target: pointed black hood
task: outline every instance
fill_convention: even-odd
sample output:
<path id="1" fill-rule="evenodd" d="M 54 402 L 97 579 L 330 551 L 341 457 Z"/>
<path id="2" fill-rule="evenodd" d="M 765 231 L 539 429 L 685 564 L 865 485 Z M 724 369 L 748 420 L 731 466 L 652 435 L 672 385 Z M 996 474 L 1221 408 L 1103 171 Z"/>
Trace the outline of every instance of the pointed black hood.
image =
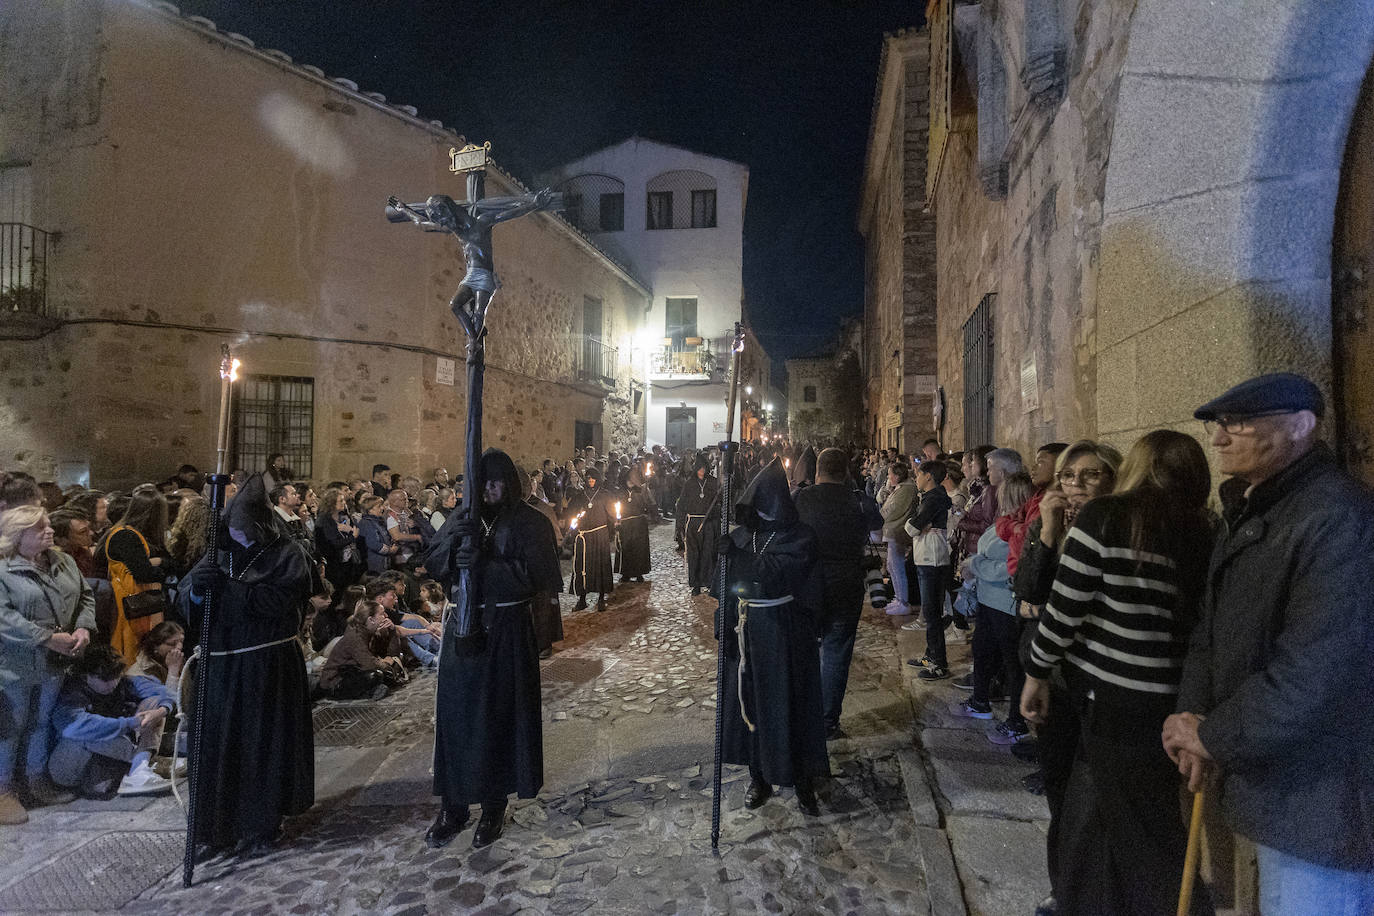
<path id="1" fill-rule="evenodd" d="M 756 475 L 736 502 L 735 519 L 737 523 L 753 530 L 771 530 L 791 527 L 800 520 L 790 493 L 790 489 L 786 474 L 779 459 L 775 458 Z M 772 517 L 764 520 L 763 515 Z"/>
<path id="2" fill-rule="evenodd" d="M 809 445 L 798 460 L 793 477 L 795 483 L 800 484 L 804 483 L 810 485 L 815 483 L 817 467 L 817 454 L 814 448 Z"/>
<path id="3" fill-rule="evenodd" d="M 525 488 L 521 475 L 512 459 L 504 451 L 494 448 L 488 448 L 479 460 L 474 482 L 474 497 L 482 511 L 492 514 L 501 509 L 518 505 L 523 501 Z M 502 503 L 498 506 L 487 507 L 485 501 L 486 481 L 498 479 L 505 483 Z"/>
<path id="4" fill-rule="evenodd" d="M 711 467 L 710 459 L 704 451 L 697 453 L 693 466 L 692 474 L 695 476 L 696 471 L 703 469 L 710 475 Z"/>
<path id="5" fill-rule="evenodd" d="M 276 539 L 282 533 L 275 514 L 269 504 L 262 473 L 254 473 L 230 500 L 225 512 L 224 524 L 229 527 L 246 533 L 255 545 L 263 545 Z"/>

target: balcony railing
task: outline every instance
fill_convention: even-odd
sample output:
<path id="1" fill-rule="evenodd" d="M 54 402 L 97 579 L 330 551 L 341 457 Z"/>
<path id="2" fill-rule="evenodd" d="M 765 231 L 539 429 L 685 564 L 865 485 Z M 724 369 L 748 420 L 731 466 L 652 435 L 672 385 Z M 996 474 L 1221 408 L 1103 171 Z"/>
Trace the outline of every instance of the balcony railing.
<path id="1" fill-rule="evenodd" d="M 598 383 L 605 386 L 614 387 L 618 368 L 618 349 L 609 345 L 601 338 L 591 335 L 574 335 L 571 342 L 574 356 L 574 372 L 578 380 Z"/>
<path id="2" fill-rule="evenodd" d="M 713 352 L 700 346 L 692 347 L 675 348 L 667 347 L 652 354 L 650 361 L 651 373 L 657 375 L 712 375 L 717 367 L 717 359 Z"/>
<path id="3" fill-rule="evenodd" d="M 41 316 L 46 313 L 47 275 L 47 259 L 50 233 L 22 223 L 0 223 L 0 313 L 23 313 Z"/>

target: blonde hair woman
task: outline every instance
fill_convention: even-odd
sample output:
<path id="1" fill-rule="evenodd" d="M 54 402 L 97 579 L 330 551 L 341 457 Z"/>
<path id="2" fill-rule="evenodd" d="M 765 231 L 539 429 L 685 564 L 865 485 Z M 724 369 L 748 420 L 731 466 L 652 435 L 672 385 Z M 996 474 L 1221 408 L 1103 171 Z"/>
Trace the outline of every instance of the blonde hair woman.
<path id="1" fill-rule="evenodd" d="M 64 675 L 56 657 L 76 655 L 88 642 L 95 625 L 95 600 L 73 558 L 53 548 L 53 532 L 46 513 L 40 506 L 22 506 L 0 513 L 0 693 L 14 720 L 0 732 L 0 825 L 17 825 L 28 821 L 26 806 L 65 803 L 74 797 L 50 783 L 46 770 L 51 741 L 51 717 Z M 24 776 L 23 803 L 17 778 L 21 769 Z"/>

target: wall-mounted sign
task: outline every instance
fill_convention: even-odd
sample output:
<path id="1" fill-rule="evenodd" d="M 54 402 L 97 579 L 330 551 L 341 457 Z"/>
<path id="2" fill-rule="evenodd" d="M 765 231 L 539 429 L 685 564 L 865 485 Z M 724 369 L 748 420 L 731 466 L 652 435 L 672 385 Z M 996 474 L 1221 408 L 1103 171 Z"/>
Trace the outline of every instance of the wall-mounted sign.
<path id="1" fill-rule="evenodd" d="M 1020 381 L 1023 412 L 1029 412 L 1040 407 L 1040 398 L 1038 386 L 1038 374 L 1035 353 L 1029 353 L 1023 359 L 1021 365 Z"/>
<path id="2" fill-rule="evenodd" d="M 450 386 L 455 385 L 456 377 L 456 360 L 440 357 L 438 357 L 436 367 L 436 383 Z"/>
<path id="3" fill-rule="evenodd" d="M 450 148 L 449 152 L 450 164 L 450 171 L 454 173 L 462 173 L 472 171 L 484 170 L 487 165 L 487 156 L 491 145 L 489 141 L 481 145 L 469 144 L 460 150 L 456 148 Z"/>

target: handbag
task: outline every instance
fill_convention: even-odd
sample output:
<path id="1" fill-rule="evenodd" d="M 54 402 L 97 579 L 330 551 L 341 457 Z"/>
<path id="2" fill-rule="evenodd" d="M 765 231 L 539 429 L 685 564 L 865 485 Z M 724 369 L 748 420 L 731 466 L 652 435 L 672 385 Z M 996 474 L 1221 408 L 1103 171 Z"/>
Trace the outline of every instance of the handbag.
<path id="1" fill-rule="evenodd" d="M 166 608 L 165 598 L 161 589 L 152 589 L 129 595 L 124 598 L 122 603 L 123 613 L 126 620 L 133 620 L 140 619 L 164 612 Z"/>

